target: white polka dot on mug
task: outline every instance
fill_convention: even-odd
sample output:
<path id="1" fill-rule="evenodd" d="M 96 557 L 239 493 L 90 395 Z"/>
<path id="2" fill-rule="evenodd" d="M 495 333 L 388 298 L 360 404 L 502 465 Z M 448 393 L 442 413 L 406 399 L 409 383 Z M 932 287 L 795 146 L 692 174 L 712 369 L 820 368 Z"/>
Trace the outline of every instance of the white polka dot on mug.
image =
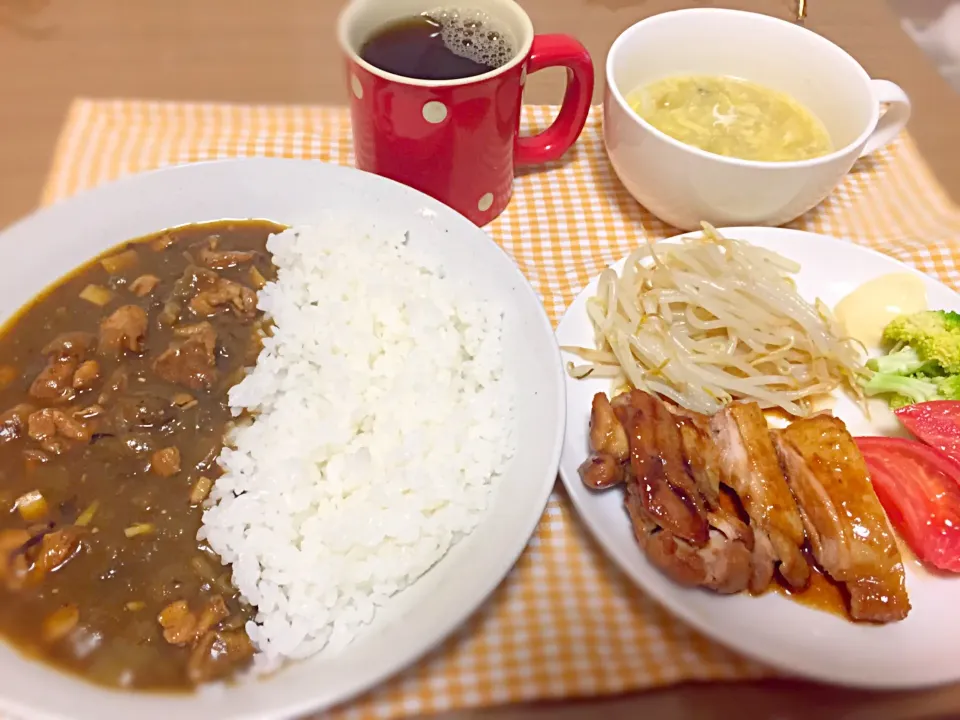
<path id="1" fill-rule="evenodd" d="M 422 115 L 427 122 L 433 124 L 438 124 L 442 122 L 446 119 L 448 113 L 447 108 L 442 102 L 436 101 L 431 101 L 424 104 L 422 111 Z"/>

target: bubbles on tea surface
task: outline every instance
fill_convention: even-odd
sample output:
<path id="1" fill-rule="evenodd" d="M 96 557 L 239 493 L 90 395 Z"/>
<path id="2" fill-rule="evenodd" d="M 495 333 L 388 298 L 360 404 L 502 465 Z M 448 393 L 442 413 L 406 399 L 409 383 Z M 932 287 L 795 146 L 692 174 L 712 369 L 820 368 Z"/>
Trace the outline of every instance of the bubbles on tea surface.
<path id="1" fill-rule="evenodd" d="M 515 52 L 515 43 L 509 31 L 483 11 L 444 7 L 427 12 L 423 15 L 440 25 L 442 39 L 445 45 L 452 53 L 493 69 L 502 66 L 511 60 Z"/>

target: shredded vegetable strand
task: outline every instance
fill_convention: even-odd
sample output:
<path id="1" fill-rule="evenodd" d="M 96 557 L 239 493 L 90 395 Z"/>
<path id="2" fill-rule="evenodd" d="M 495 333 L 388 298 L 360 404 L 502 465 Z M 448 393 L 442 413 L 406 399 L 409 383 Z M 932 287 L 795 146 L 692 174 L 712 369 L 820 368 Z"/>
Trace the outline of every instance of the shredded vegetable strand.
<path id="1" fill-rule="evenodd" d="M 863 350 L 854 340 L 843 337 L 829 310 L 818 299 L 812 304 L 799 295 L 792 274 L 798 273 L 800 265 L 769 250 L 723 237 L 706 223 L 702 236 L 677 242 L 649 243 L 630 254 L 621 273 L 608 269 L 600 275 L 597 294 L 587 302 L 587 314 L 594 328 L 596 348 L 564 347 L 586 363 L 567 367 L 573 377 L 613 377 L 635 388 L 655 392 L 690 409 L 711 414 L 733 399 L 753 399 L 765 407 L 778 407 L 796 417 L 811 414 L 815 400 L 841 386 L 862 402 L 858 379 L 864 375 Z"/>

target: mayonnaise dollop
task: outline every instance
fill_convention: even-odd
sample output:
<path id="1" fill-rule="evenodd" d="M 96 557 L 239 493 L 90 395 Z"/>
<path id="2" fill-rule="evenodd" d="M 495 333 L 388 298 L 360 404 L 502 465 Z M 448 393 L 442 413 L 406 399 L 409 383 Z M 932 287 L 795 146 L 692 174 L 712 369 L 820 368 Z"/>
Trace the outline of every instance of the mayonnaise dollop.
<path id="1" fill-rule="evenodd" d="M 869 349 L 880 345 L 883 331 L 889 322 L 899 315 L 920 312 L 927 309 L 926 289 L 922 279 L 910 273 L 894 273 L 878 277 L 864 283 L 843 298 L 835 307 L 834 314 L 848 335 L 860 341 Z"/>

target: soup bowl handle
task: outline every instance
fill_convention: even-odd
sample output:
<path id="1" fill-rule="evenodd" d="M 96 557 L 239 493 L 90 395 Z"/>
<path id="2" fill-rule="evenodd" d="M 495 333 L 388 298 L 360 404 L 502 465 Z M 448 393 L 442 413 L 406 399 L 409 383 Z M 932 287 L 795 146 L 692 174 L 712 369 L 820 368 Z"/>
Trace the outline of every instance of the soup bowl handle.
<path id="1" fill-rule="evenodd" d="M 906 125 L 911 114 L 911 102 L 905 91 L 896 84 L 887 80 L 871 79 L 871 88 L 877 103 L 887 105 L 887 109 L 881 116 L 875 128 L 868 138 L 860 155 L 861 158 L 888 145 L 900 132 Z"/>

